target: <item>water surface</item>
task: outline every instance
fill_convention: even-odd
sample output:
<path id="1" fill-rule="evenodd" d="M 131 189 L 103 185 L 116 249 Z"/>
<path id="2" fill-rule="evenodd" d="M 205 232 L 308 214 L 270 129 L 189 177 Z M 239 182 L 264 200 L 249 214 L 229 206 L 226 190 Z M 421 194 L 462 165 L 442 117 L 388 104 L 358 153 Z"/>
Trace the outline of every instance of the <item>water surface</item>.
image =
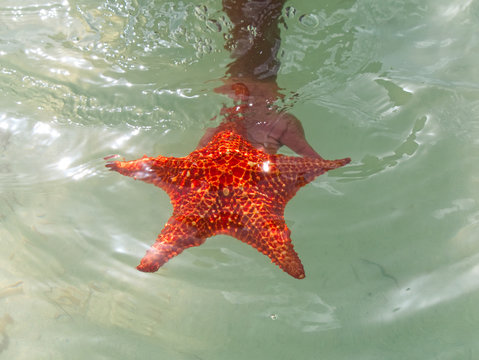
<path id="1" fill-rule="evenodd" d="M 286 96 L 281 105 L 301 119 L 311 145 L 325 158 L 352 157 L 352 165 L 319 177 L 288 204 L 285 216 L 306 271 L 306 279 L 299 281 L 289 277 L 254 249 L 230 237 L 218 236 L 174 259 L 155 274 L 140 273 L 134 268 L 172 213 L 167 195 L 157 188 L 106 171 L 103 156 L 117 154 L 128 159 L 149 155 L 183 156 L 189 153 L 228 99 L 213 92 L 229 60 L 223 45 L 230 25 L 218 1 L 173 2 L 159 1 L 3 1 L 0 5 L 0 287 L 0 357 L 7 359 L 138 359 L 148 357 L 172 359 L 379 359 L 474 359 L 478 357 L 479 313 L 479 170 L 479 74 L 477 63 L 479 44 L 479 3 L 475 1 L 290 1 L 285 7 L 279 83 Z"/>

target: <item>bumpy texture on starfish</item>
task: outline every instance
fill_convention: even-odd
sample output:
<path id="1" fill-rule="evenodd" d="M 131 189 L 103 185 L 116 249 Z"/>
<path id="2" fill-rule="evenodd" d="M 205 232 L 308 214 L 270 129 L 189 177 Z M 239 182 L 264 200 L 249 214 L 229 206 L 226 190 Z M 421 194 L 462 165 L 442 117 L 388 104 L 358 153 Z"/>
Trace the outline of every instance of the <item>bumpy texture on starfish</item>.
<path id="1" fill-rule="evenodd" d="M 323 173 L 349 163 L 349 158 L 331 161 L 320 159 L 294 157 L 281 155 L 270 155 L 253 147 L 238 133 L 226 130 L 220 132 L 204 147 L 183 158 L 167 157 L 144 157 L 138 160 L 109 162 L 106 166 L 124 175 L 156 185 L 169 194 L 173 208 L 173 214 L 158 237 L 154 245 L 147 252 L 137 269 L 146 272 L 154 272 L 171 258 L 179 254 L 186 248 L 201 245 L 207 238 L 219 234 L 228 234 L 252 246 L 267 256 L 282 269 L 293 277 L 300 279 L 305 277 L 303 266 L 291 243 L 290 232 L 284 220 L 284 210 L 287 203 L 299 189 Z"/>

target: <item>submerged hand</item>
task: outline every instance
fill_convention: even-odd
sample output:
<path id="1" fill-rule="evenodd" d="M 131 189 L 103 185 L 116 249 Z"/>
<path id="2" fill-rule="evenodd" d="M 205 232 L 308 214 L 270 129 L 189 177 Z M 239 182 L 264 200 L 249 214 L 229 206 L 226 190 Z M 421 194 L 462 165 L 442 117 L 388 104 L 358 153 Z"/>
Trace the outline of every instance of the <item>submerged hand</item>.
<path id="1" fill-rule="evenodd" d="M 216 92 L 225 94 L 239 102 L 236 107 L 223 109 L 224 114 L 236 111 L 242 117 L 235 117 L 232 121 L 241 122 L 242 135 L 256 148 L 274 155 L 282 145 L 286 146 L 301 156 L 321 159 L 321 157 L 307 142 L 301 122 L 293 115 L 279 110 L 273 106 L 274 101 L 282 96 L 278 91 L 277 82 L 268 82 L 248 81 L 236 82 L 232 79 L 228 79 L 223 86 L 217 88 Z M 215 128 L 208 128 L 198 144 L 198 148 L 205 146 L 217 132 L 221 131 L 228 122 L 224 122 Z"/>

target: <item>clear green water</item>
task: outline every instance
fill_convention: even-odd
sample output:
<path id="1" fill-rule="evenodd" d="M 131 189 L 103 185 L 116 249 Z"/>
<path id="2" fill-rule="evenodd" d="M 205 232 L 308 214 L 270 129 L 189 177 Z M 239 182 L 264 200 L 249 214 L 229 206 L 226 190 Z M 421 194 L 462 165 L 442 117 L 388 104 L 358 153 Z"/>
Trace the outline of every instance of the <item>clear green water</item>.
<path id="1" fill-rule="evenodd" d="M 293 241 L 306 269 L 306 279 L 299 281 L 287 276 L 253 248 L 227 237 L 216 237 L 174 259 L 156 274 L 143 274 L 134 269 L 172 212 L 167 196 L 157 188 L 105 171 L 103 157 L 115 153 L 129 159 L 156 154 L 182 156 L 190 152 L 226 99 L 212 92 L 228 61 L 222 38 L 228 27 L 219 1 L 187 2 L 144 1 L 2 0 L 0 4 L 0 359 L 322 359 L 479 359 L 479 56 L 479 2 L 471 0 L 351 1 L 291 1 L 285 19 L 279 81 L 287 97 L 285 104 L 302 121 L 311 144 L 326 158 L 352 157 L 352 165 L 320 177 L 299 192 L 287 207 L 286 219 L 291 228 Z"/>

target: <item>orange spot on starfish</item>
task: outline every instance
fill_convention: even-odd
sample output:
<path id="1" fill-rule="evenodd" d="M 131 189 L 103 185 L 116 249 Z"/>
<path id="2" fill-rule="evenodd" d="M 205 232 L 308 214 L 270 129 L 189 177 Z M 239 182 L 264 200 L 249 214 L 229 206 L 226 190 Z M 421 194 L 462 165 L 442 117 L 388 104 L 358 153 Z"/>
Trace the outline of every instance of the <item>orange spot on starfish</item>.
<path id="1" fill-rule="evenodd" d="M 299 189 L 324 172 L 346 165 L 351 159 L 330 160 L 295 157 L 280 155 L 271 155 L 255 148 L 235 131 L 226 130 L 220 132 L 204 147 L 195 151 L 183 158 L 167 157 L 146 157 L 131 161 L 116 161 L 108 163 L 107 167 L 124 175 L 153 184 L 163 189 L 170 197 L 174 212 L 153 245 L 142 259 L 137 269 L 146 272 L 155 272 L 170 259 L 189 247 L 201 245 L 207 238 L 219 234 L 227 234 L 252 246 L 267 256 L 282 269 L 293 277 L 300 279 L 305 277 L 303 266 L 291 243 L 290 232 L 284 220 L 284 210 L 286 205 Z"/>

